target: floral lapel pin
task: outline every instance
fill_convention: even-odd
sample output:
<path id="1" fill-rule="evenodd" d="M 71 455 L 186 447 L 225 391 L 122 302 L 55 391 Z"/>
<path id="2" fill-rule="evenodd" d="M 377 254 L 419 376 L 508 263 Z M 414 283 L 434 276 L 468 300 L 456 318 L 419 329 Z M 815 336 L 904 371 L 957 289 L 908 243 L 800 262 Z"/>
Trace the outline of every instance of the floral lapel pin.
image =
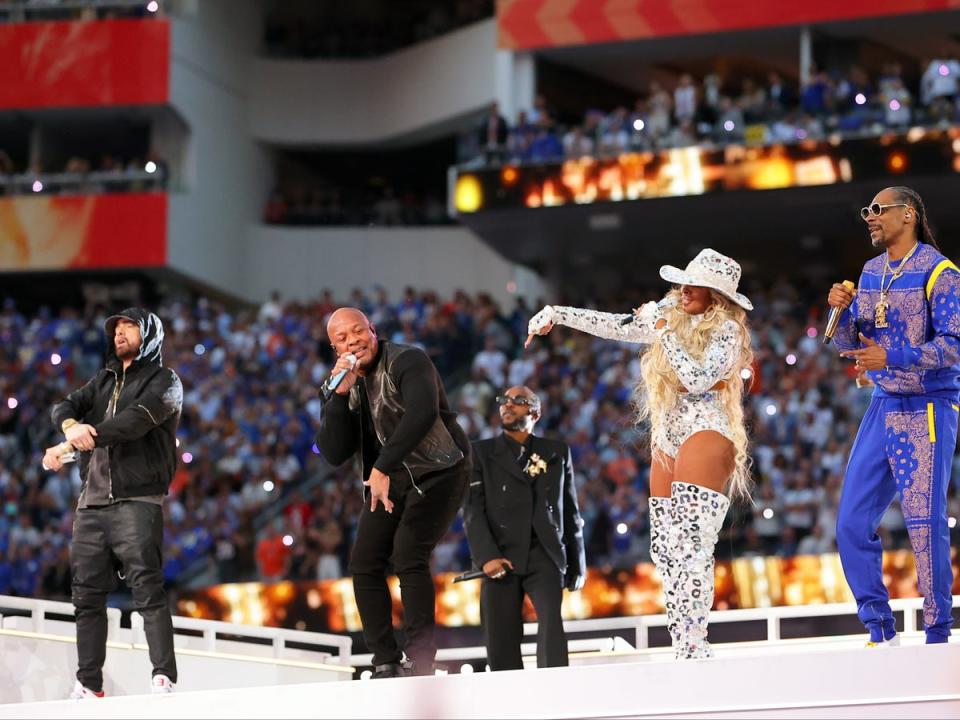
<path id="1" fill-rule="evenodd" d="M 530 455 L 523 472 L 532 478 L 535 477 L 547 469 L 547 463 L 536 452 Z"/>

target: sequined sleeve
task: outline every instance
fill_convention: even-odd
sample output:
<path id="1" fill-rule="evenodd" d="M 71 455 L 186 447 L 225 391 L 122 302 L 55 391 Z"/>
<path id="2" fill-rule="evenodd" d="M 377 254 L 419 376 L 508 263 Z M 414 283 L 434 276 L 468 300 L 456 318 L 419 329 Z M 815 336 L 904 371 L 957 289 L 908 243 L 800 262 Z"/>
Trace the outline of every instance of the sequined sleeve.
<path id="1" fill-rule="evenodd" d="M 741 340 L 739 326 L 731 319 L 714 331 L 704 351 L 703 359 L 699 361 L 693 358 L 681 344 L 674 333 L 667 331 L 662 334 L 661 341 L 668 360 L 682 385 L 692 394 L 705 392 L 715 385 L 718 381 L 726 379 L 737 359 Z"/>
<path id="2" fill-rule="evenodd" d="M 917 346 L 904 346 L 887 350 L 887 362 L 889 367 L 905 369 L 922 369 L 927 370 L 948 367 L 960 363 L 960 272 L 954 266 L 944 270 L 937 279 L 931 291 L 929 299 L 931 324 L 935 335 L 930 341 Z"/>
<path id="3" fill-rule="evenodd" d="M 630 314 L 616 314 L 571 307 L 552 306 L 554 322 L 601 338 L 641 344 L 648 344 L 653 342 L 656 337 L 650 322 L 646 322 L 642 319 L 638 319 L 625 325 L 621 323 L 626 319 L 631 318 Z"/>

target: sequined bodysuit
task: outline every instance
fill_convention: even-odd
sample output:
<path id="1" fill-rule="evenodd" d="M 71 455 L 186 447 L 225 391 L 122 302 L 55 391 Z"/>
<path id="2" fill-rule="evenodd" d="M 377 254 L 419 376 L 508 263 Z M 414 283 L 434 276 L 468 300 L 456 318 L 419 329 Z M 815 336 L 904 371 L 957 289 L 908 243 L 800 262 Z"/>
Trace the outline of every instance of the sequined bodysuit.
<path id="1" fill-rule="evenodd" d="M 687 392 L 677 393 L 676 403 L 658 418 L 652 418 L 652 446 L 674 458 L 685 440 L 697 432 L 711 429 L 732 440 L 731 424 L 719 393 L 710 389 L 719 382 L 727 379 L 737 360 L 741 340 L 739 327 L 732 319 L 713 332 L 701 359 L 694 358 L 681 344 L 675 334 L 666 329 L 654 330 L 656 319 L 655 304 L 650 303 L 633 323 L 621 324 L 631 315 L 608 313 L 571 307 L 551 306 L 548 315 L 552 321 L 602 338 L 640 344 L 661 343 L 671 366 Z M 531 321 L 531 328 L 535 326 L 536 316 Z M 698 322 L 699 316 L 692 316 Z"/>

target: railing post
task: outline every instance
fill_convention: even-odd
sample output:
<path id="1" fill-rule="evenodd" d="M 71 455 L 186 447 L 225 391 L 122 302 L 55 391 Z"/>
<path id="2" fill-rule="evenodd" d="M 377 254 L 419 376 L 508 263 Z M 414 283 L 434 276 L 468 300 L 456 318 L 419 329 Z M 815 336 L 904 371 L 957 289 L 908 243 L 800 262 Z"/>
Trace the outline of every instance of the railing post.
<path id="1" fill-rule="evenodd" d="M 917 632 L 916 609 L 911 606 L 906 606 L 903 611 L 904 614 L 903 629 L 905 633 Z"/>
<path id="2" fill-rule="evenodd" d="M 273 650 L 273 655 L 276 659 L 280 657 L 285 647 L 285 642 L 284 638 L 278 635 L 279 636 L 274 637 L 272 642 Z"/>
<path id="3" fill-rule="evenodd" d="M 643 617 L 638 617 L 635 632 L 635 645 L 636 649 L 645 649 L 649 647 L 649 629 Z"/>
<path id="4" fill-rule="evenodd" d="M 766 622 L 767 626 L 767 642 L 773 642 L 781 640 L 780 616 L 772 609 L 771 613 L 768 617 Z"/>
<path id="5" fill-rule="evenodd" d="M 212 653 L 216 651 L 216 628 L 208 628 L 203 631 L 203 635 L 206 645 L 207 651 Z"/>

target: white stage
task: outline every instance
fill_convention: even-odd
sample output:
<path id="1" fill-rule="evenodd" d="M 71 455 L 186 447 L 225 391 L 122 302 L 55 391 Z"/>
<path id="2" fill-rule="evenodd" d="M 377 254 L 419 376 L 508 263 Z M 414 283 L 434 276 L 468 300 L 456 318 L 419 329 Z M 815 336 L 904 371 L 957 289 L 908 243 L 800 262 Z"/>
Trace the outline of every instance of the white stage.
<path id="1" fill-rule="evenodd" d="M 584 718 L 731 717 L 960 718 L 960 644 L 925 646 L 914 643 L 899 648 L 863 649 L 861 640 L 759 646 L 727 649 L 710 661 L 674 662 L 663 653 L 637 653 L 632 657 L 617 655 L 614 662 L 543 670 L 261 687 L 180 693 L 167 696 L 127 696 L 94 701 L 64 701 L 0 705 L 0 717 L 35 718 L 192 717 L 215 718 L 289 717 L 428 718 Z"/>
<path id="2" fill-rule="evenodd" d="M 960 639 L 947 645 L 924 646 L 922 632 L 903 632 L 901 648 L 864 648 L 865 636 L 779 640 L 780 616 L 850 613 L 852 606 L 805 607 L 716 613 L 719 622 L 740 621 L 757 614 L 767 617 L 768 641 L 714 645 L 718 657 L 707 661 L 675 662 L 668 648 L 644 648 L 647 626 L 661 624 L 661 616 L 571 622 L 571 630 L 598 631 L 601 624 L 635 628 L 638 650 L 622 642 L 608 644 L 615 649 L 573 653 L 571 667 L 496 673 L 469 673 L 419 678 L 349 681 L 348 655 L 324 654 L 317 658 L 285 656 L 282 629 L 248 628 L 252 637 L 272 633 L 281 639 L 249 656 L 234 638 L 229 648 L 217 646 L 217 632 L 234 635 L 235 626 L 208 622 L 205 651 L 183 649 L 179 692 L 167 696 L 127 695 L 89 701 L 10 702 L 0 705 L 0 717 L 33 718 L 193 717 L 216 718 L 290 717 L 425 718 L 667 718 L 671 717 L 884 718 L 960 718 Z M 3 672 L 0 684 L 34 680 L 16 669 L 36 664 L 50 643 L 69 648 L 68 639 L 51 640 L 50 627 L 43 631 L 0 630 Z M 69 692 L 75 661 L 62 651 L 48 658 L 46 685 Z M 116 684 L 116 692 L 146 690 L 150 670 L 139 657 L 135 675 Z M 895 601 L 912 627 L 919 601 Z M 135 636 L 121 656 L 128 661 L 146 652 Z M 316 644 L 337 644 L 338 636 L 316 636 Z M 205 664 L 188 662 L 201 653 Z M 469 648 L 454 652 L 469 658 Z M 177 619 L 192 625 L 207 622 Z M 456 665 L 452 650 L 446 659 Z"/>

